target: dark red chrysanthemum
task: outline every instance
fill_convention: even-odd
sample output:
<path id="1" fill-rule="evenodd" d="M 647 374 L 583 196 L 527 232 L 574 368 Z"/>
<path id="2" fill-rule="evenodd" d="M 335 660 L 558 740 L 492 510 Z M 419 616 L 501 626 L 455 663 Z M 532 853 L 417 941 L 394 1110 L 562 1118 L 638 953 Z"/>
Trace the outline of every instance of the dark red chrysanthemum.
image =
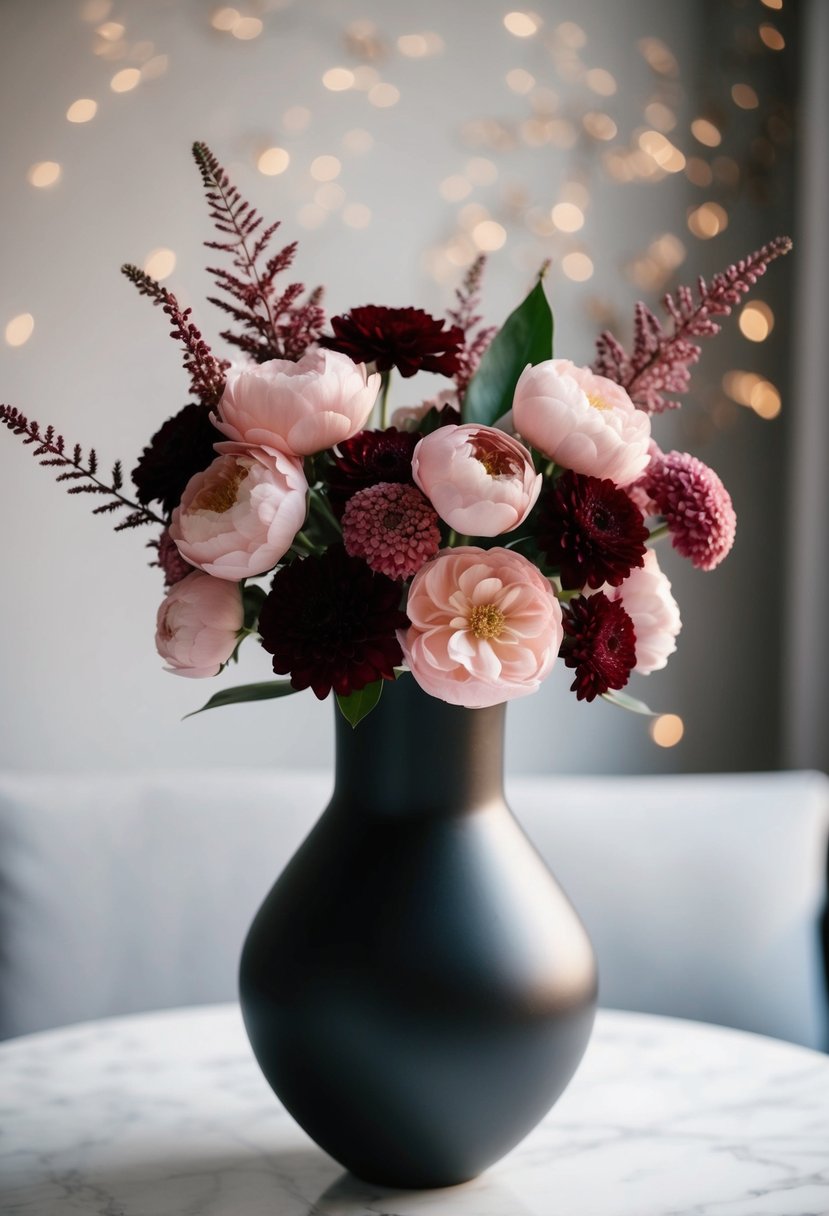
<path id="1" fill-rule="evenodd" d="M 346 502 L 357 491 L 379 483 L 409 484 L 413 482 L 411 462 L 413 451 L 420 438 L 419 434 L 406 432 L 392 427 L 382 431 L 363 431 L 337 445 L 332 465 L 327 474 L 329 499 L 336 514 L 341 515 Z"/>
<path id="2" fill-rule="evenodd" d="M 216 457 L 213 445 L 224 438 L 211 422 L 208 409 L 198 403 L 191 403 L 165 422 L 146 447 L 131 474 L 139 502 L 145 505 L 157 500 L 169 515 L 178 504 L 185 487 L 192 476 L 208 467 Z"/>
<path id="3" fill-rule="evenodd" d="M 601 591 L 589 597 L 581 596 L 575 598 L 565 608 L 563 614 L 564 639 L 560 652 L 567 667 L 576 669 L 576 677 L 571 687 L 579 700 L 591 701 L 611 689 L 620 689 L 624 687 L 636 663 L 635 634 L 633 622 L 620 601 L 612 601 Z"/>
<path id="4" fill-rule="evenodd" d="M 395 631 L 409 624 L 405 613 L 400 610 L 400 584 L 371 570 L 361 559 L 348 556 L 341 546 L 333 546 L 322 555 L 296 560 L 278 570 L 258 618 L 263 647 L 273 656 L 273 671 L 278 674 L 290 674 L 292 687 L 302 690 L 310 686 L 320 700 L 332 690 L 339 695 L 348 695 L 379 679 L 394 680 L 394 667 L 404 661 Z"/>
<path id="5" fill-rule="evenodd" d="M 396 308 L 368 305 L 352 309 L 345 314 L 331 318 L 332 336 L 323 335 L 318 341 L 321 346 L 344 353 L 358 363 L 374 363 L 378 371 L 384 372 L 396 366 L 403 377 L 410 377 L 422 369 L 452 377 L 459 366 L 460 351 L 464 338 L 463 330 L 456 326 L 444 330 L 445 323 L 416 308 Z"/>
<path id="6" fill-rule="evenodd" d="M 572 590 L 588 586 L 595 589 L 606 583 L 619 586 L 632 569 L 643 565 L 648 530 L 641 512 L 628 495 L 611 481 L 567 471 L 548 488 L 540 500 L 538 523 L 538 541 L 550 564 L 560 569 L 562 588 Z"/>

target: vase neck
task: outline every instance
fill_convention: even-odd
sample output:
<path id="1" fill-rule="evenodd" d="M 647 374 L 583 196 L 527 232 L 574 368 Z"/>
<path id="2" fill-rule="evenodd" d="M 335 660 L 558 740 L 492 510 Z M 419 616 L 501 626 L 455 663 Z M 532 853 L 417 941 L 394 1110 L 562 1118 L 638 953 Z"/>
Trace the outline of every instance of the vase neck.
<path id="1" fill-rule="evenodd" d="M 505 705 L 470 710 L 442 702 L 424 693 L 409 674 L 392 683 L 386 685 L 379 705 L 353 729 L 337 709 L 335 790 L 332 804 L 359 808 L 372 815 L 392 818 L 467 812 L 503 799 L 503 758 Z"/>

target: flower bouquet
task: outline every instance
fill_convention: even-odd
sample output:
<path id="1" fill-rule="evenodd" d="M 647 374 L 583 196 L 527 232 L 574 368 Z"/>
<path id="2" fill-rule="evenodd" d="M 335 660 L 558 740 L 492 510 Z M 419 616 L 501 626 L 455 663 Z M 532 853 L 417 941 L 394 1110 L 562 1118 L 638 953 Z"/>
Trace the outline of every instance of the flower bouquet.
<path id="1" fill-rule="evenodd" d="M 541 279 L 499 330 L 484 328 L 477 312 L 483 259 L 474 262 L 445 321 L 414 308 L 356 307 L 325 326 L 321 291 L 276 284 L 295 258 L 295 243 L 269 253 L 277 223 L 266 227 L 203 143 L 193 148 L 218 236 L 207 247 L 229 257 L 230 266 L 210 269 L 220 294 L 212 300 L 231 320 L 223 338 L 242 355 L 235 363 L 215 356 L 173 294 L 134 265 L 122 270 L 169 318 L 172 336 L 182 344 L 193 400 L 160 427 L 132 471 L 133 495 L 125 492 L 120 461 L 106 482 L 95 457 L 5 405 L 0 417 L 73 492 L 104 496 L 95 513 L 121 513 L 116 530 L 154 524 L 153 546 L 169 592 L 158 611 L 156 645 L 170 672 L 189 677 L 215 676 L 234 658 L 243 639 L 257 637 L 282 679 L 222 690 L 205 707 L 274 697 L 310 687 L 319 699 L 332 692 L 353 725 L 378 702 L 384 683 L 406 669 L 428 694 L 473 709 L 534 693 L 559 659 L 575 673 L 571 688 L 579 699 L 605 698 L 644 709 L 620 693 L 633 670 L 646 675 L 664 666 L 680 628 L 679 612 L 652 546 L 665 534 L 700 569 L 714 569 L 734 543 L 735 517 L 729 495 L 715 473 L 687 452 L 662 452 L 651 436 L 651 415 L 676 406 L 699 354 L 698 338 L 718 332 L 719 322 L 790 242 L 781 237 L 707 282 L 665 297 L 669 328 L 641 303 L 636 308 L 633 354 L 604 332 L 592 369 L 552 356 L 553 321 Z M 437 396 L 386 418 L 390 377 L 394 369 L 407 380 L 423 369 L 449 382 Z"/>

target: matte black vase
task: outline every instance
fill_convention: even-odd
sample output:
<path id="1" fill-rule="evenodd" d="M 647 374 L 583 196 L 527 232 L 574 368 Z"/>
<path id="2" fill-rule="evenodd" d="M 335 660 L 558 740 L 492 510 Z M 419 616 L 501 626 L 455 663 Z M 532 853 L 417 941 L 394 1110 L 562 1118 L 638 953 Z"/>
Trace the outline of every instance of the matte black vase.
<path id="1" fill-rule="evenodd" d="M 381 703 L 354 731 L 338 714 L 335 791 L 329 806 L 273 887 L 251 926 L 241 958 L 240 985 L 244 1021 L 258 1064 L 282 1103 L 317 1144 L 353 1173 L 370 1182 L 409 1189 L 445 1186 L 471 1179 L 517 1144 L 547 1112 L 573 1075 L 588 1042 L 595 1010 L 596 975 L 593 951 L 580 920 L 504 802 L 502 783 L 504 705 L 480 710 L 460 709 L 426 696 L 408 675 L 385 689 Z"/>

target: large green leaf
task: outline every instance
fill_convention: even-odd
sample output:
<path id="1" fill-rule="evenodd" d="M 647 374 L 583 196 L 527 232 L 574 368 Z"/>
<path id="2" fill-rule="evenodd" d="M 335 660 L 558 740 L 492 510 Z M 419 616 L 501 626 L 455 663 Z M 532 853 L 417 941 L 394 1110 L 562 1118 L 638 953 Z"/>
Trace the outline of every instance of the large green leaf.
<path id="1" fill-rule="evenodd" d="M 516 384 L 526 365 L 535 365 L 553 356 L 553 316 L 540 278 L 523 302 L 512 312 L 485 352 L 478 368 L 466 391 L 463 406 L 463 422 L 492 425 L 511 408 Z"/>
<path id="2" fill-rule="evenodd" d="M 289 695 L 297 691 L 288 681 L 267 681 L 223 689 L 213 695 L 204 706 L 184 716 L 193 716 L 206 710 L 232 704 L 270 699 Z"/>
<path id="3" fill-rule="evenodd" d="M 346 696 L 337 695 L 338 707 L 353 729 L 377 705 L 383 690 L 383 680 L 378 680 Z"/>

